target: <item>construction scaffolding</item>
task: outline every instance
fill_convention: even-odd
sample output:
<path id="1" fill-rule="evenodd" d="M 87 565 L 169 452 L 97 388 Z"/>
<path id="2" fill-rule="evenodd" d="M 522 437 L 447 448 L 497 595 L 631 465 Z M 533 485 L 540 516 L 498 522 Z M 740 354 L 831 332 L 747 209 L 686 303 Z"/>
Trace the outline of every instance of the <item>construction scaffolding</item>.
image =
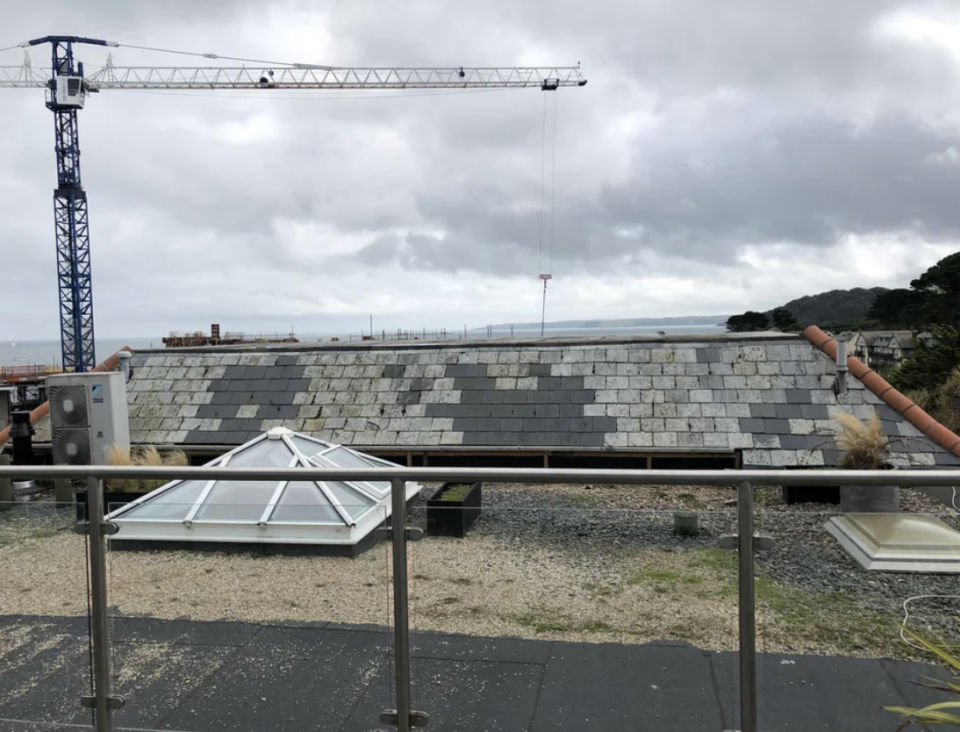
<path id="1" fill-rule="evenodd" d="M 167 337 L 161 338 L 165 348 L 179 348 L 224 345 L 222 346 L 253 344 L 282 344 L 299 343 L 293 332 L 287 334 L 277 333 L 262 333 L 226 332 L 221 334 L 219 324 L 211 324 L 211 331 L 209 335 L 201 331 L 186 333 L 171 332 Z"/>

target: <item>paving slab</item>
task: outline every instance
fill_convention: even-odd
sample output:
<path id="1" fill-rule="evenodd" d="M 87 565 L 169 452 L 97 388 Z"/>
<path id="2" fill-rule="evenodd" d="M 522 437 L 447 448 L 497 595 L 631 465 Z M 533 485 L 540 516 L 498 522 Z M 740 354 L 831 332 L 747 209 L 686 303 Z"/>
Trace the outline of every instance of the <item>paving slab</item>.
<path id="1" fill-rule="evenodd" d="M 262 630 L 262 626 L 248 623 L 210 621 L 172 620 L 124 616 L 111 619 L 114 641 L 120 643 L 171 643 L 191 645 L 206 645 L 236 647 L 245 646 Z"/>
<path id="2" fill-rule="evenodd" d="M 543 666 L 535 664 L 427 659 L 412 660 L 412 705 L 414 709 L 427 711 L 430 718 L 428 729 L 462 732 L 511 732 L 528 729 L 537 707 L 537 698 L 543 675 Z M 382 711 L 393 706 L 392 679 L 387 669 L 382 669 L 344 723 L 336 732 L 387 732 L 396 728 L 376 723 Z"/>
<path id="3" fill-rule="evenodd" d="M 763 732 L 791 732 L 812 730 L 835 732 L 879 732 L 896 730 L 899 723 L 896 716 L 879 708 L 885 705 L 903 705 L 905 701 L 896 684 L 879 660 L 821 656 L 764 654 L 758 665 L 758 722 Z M 738 657 L 733 653 L 716 653 L 711 656 L 717 679 L 727 679 L 733 690 L 733 704 L 730 695 L 721 695 L 727 729 L 737 729 L 740 712 L 733 713 L 739 702 Z"/>
<path id="4" fill-rule="evenodd" d="M 259 642 L 238 650 L 231 663 L 214 674 L 183 703 L 162 720 L 163 726 L 207 732 L 226 730 L 268 730 L 275 732 L 324 729 L 335 730 L 341 725 L 361 695 L 378 675 L 378 671 L 385 660 L 383 634 L 343 631 L 268 628 L 275 643 Z M 309 634 L 315 637 L 311 644 Z"/>
<path id="5" fill-rule="evenodd" d="M 220 673 L 231 673 L 238 649 L 234 647 L 207 644 L 189 645 L 174 643 L 156 643 L 152 644 L 117 644 L 112 661 L 114 676 L 113 692 L 126 700 L 125 706 L 114 714 L 115 725 L 141 729 L 156 729 L 170 712 L 188 703 L 192 696 Z M 73 719 L 73 722 L 86 716 L 82 712 Z M 203 730 L 202 726 L 187 729 Z"/>
<path id="6" fill-rule="evenodd" d="M 89 724 L 90 712 L 80 707 L 80 696 L 90 693 L 90 661 L 85 619 L 36 620 L 23 618 L 18 622 L 23 632 L 32 636 L 32 642 L 11 653 L 4 654 L 0 668 L 0 717 L 54 724 Z M 115 713 L 116 724 L 148 729 L 181 703 L 229 660 L 236 649 L 212 644 L 193 646 L 161 641 L 150 643 L 115 643 L 113 656 L 114 692 L 127 700 L 126 706 Z"/>
<path id="7" fill-rule="evenodd" d="M 41 722 L 63 722 L 78 721 L 80 696 L 90 693 L 90 659 L 85 624 L 76 619 L 61 623 L 49 618 L 5 620 L 2 629 L 2 638 L 18 638 L 14 648 L 0 655 L 0 717 Z"/>
<path id="8" fill-rule="evenodd" d="M 955 701 L 956 698 L 945 692 L 933 690 L 921 686 L 915 682 L 936 683 L 930 679 L 956 681 L 944 667 L 931 664 L 914 663 L 884 659 L 879 662 L 884 670 L 890 677 L 905 701 L 905 706 L 914 707 L 923 707 L 928 705 L 945 701 Z M 883 703 L 895 705 L 898 702 Z"/>
<path id="9" fill-rule="evenodd" d="M 392 633 L 390 627 L 316 623 L 263 625 L 121 618 L 114 619 L 114 690 L 127 698 L 127 706 L 115 714 L 117 731 L 162 729 L 183 732 L 216 732 L 222 730 L 338 730 L 342 732 L 373 732 L 392 729 L 379 723 L 379 713 L 393 705 Z M 738 728 L 737 654 L 704 652 L 679 642 L 638 645 L 592 644 L 450 635 L 416 631 L 411 638 L 414 707 L 430 713 L 432 730 L 607 730 L 655 729 L 714 732 Z M 821 730 L 872 732 L 897 729 L 897 717 L 880 709 L 881 705 L 921 706 L 944 699 L 944 694 L 912 684 L 924 676 L 946 676 L 940 666 L 885 660 L 765 654 L 759 663 L 759 709 L 762 732 Z M 89 713 L 79 707 L 79 695 L 90 692 L 86 618 L 0 617 L 0 694 L 0 731 L 29 732 L 90 728 Z"/>
<path id="10" fill-rule="evenodd" d="M 627 646 L 607 644 L 555 643 L 545 672 L 536 715 L 530 728 L 534 732 L 562 729 L 566 732 L 595 732 L 599 730 L 673 730 L 687 732 L 719 732 L 722 728 L 720 705 L 715 695 L 709 656 L 703 652 L 688 646 L 652 645 Z"/>
<path id="11" fill-rule="evenodd" d="M 411 633 L 411 658 L 430 658 L 438 660 L 481 661 L 544 665 L 549 661 L 552 651 L 552 642 L 537 641 L 512 638 L 490 638 L 460 635 L 447 635 L 428 633 Z"/>

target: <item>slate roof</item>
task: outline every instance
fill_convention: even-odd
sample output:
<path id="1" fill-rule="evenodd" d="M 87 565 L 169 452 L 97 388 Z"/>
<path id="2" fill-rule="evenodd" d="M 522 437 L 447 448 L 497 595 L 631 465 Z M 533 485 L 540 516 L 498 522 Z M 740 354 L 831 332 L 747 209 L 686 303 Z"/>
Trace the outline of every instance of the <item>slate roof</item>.
<path id="1" fill-rule="evenodd" d="M 617 342 L 581 339 L 559 346 L 548 341 L 519 343 L 460 342 L 387 347 L 379 344 L 241 352 L 210 349 L 187 352 L 140 352 L 134 355 L 128 395 L 133 442 L 190 446 L 237 445 L 278 424 L 325 440 L 361 447 L 502 447 L 688 453 L 741 451 L 744 468 L 836 465 L 834 409 L 866 418 L 876 409 L 888 435 L 896 438 L 894 462 L 901 466 L 931 467 L 959 465 L 958 457 L 934 442 L 856 378 L 848 378 L 849 392 L 838 397 L 833 393 L 834 367 L 829 358 L 806 339 L 785 335 L 777 338 L 684 342 L 630 338 Z"/>

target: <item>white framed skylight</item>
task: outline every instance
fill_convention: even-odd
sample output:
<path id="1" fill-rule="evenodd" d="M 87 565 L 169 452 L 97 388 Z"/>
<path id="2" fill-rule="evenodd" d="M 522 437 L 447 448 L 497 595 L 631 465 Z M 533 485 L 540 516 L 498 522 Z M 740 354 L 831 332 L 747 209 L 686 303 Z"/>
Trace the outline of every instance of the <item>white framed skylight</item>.
<path id="1" fill-rule="evenodd" d="M 110 540 L 210 542 L 215 543 L 259 543 L 355 545 L 383 523 L 391 512 L 391 483 L 387 481 L 267 481 L 185 480 L 168 483 L 145 496 L 108 513 L 106 518 L 118 525 L 119 531 Z M 392 463 L 278 427 L 210 462 L 209 466 L 232 467 L 320 468 L 395 467 Z M 422 490 L 415 482 L 406 485 L 407 501 Z"/>

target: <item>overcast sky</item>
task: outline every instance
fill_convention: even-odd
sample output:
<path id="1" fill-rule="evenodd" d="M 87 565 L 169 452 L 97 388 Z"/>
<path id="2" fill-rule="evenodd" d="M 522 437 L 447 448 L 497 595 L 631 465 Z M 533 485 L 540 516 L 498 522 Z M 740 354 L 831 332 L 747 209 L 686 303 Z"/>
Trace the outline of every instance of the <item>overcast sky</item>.
<path id="1" fill-rule="evenodd" d="M 447 66 L 574 65 L 580 61 L 587 86 L 546 95 L 547 155 L 543 160 L 544 94 L 535 89 L 474 92 L 106 92 L 92 97 L 80 115 L 83 181 L 89 196 L 96 324 L 100 337 L 150 336 L 222 323 L 228 330 L 296 327 L 299 332 L 358 331 L 373 313 L 376 327 L 461 326 L 540 319 L 540 268 L 552 270 L 547 319 L 721 314 L 773 307 L 795 297 L 845 286 L 900 286 L 960 245 L 960 14 L 952 2 L 861 0 L 645 0 L 444 2 L 440 0 L 293 2 L 59 0 L 24 5 L 0 26 L 0 48 L 50 33 L 73 33 L 136 45 L 263 59 L 347 66 Z M 53 338 L 59 333 L 51 195 L 56 181 L 52 117 L 39 90 L 1 90 L 0 95 L 0 263 L 3 310 L 0 339 Z M 114 48 L 115 65 L 186 66 L 219 63 L 193 57 Z M 78 49 L 88 68 L 104 64 L 102 48 Z M 0 52 L 0 65 L 21 65 L 22 50 Z M 31 49 L 34 66 L 48 66 L 48 50 Z"/>

